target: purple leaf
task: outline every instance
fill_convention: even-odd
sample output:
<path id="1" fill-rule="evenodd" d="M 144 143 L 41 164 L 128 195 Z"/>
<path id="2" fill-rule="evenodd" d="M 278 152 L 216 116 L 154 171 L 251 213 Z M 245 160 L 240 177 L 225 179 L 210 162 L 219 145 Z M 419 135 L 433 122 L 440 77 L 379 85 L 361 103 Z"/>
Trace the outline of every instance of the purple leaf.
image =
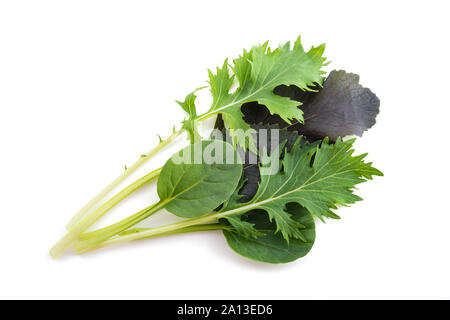
<path id="1" fill-rule="evenodd" d="M 282 120 L 279 116 L 270 114 L 266 108 L 254 102 L 243 105 L 244 120 L 250 123 L 264 123 L 277 124 L 281 127 L 296 131 L 311 141 L 320 140 L 327 136 L 334 142 L 339 136 L 354 135 L 361 136 L 364 132 L 375 124 L 380 102 L 376 95 L 359 84 L 359 76 L 355 74 L 333 70 L 325 81 L 322 88 L 316 87 L 310 88 L 319 92 L 306 92 L 294 86 L 280 86 L 275 89 L 275 93 L 303 103 L 300 107 L 304 113 L 304 124 L 296 122 L 290 125 Z"/>
<path id="2" fill-rule="evenodd" d="M 301 108 L 304 112 L 304 125 L 298 123 L 292 126 L 301 134 L 311 139 L 321 139 L 327 136 L 333 141 L 340 137 L 348 135 L 356 135 L 361 136 L 363 132 L 372 127 L 376 121 L 376 117 L 379 112 L 380 101 L 374 93 L 359 84 L 359 76 L 354 74 L 343 71 L 332 71 L 324 82 L 323 87 L 317 94 L 313 94 L 310 98 Z"/>

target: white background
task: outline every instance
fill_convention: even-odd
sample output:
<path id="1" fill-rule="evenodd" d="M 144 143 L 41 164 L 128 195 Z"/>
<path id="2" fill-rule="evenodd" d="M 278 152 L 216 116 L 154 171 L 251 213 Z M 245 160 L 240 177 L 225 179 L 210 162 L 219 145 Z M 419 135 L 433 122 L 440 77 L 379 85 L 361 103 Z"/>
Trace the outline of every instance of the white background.
<path id="1" fill-rule="evenodd" d="M 213 298 L 297 299 L 304 298 L 450 298 L 449 146 L 449 21 L 446 1 L 239 1 L 1 1 L 0 7 L 0 298 Z M 378 124 L 357 141 L 357 152 L 370 152 L 369 157 L 386 176 L 360 186 L 358 194 L 366 200 L 337 212 L 344 218 L 318 225 L 316 245 L 306 258 L 286 265 L 268 265 L 249 261 L 231 251 L 220 233 L 189 234 L 136 242 L 79 256 L 70 252 L 56 262 L 49 257 L 48 249 L 63 233 L 65 224 L 84 203 L 139 156 L 157 143 L 157 133 L 165 137 L 185 116 L 175 102 L 197 87 L 205 85 L 207 70 L 221 64 L 226 57 L 236 57 L 243 49 L 268 40 L 274 46 L 296 38 L 300 33 L 306 48 L 326 42 L 326 55 L 333 62 L 328 69 L 343 69 L 360 74 L 362 84 L 372 89 L 382 101 Z M 108 223 L 141 208 L 155 199 L 154 188 L 145 188 L 101 222 Z M 160 165 L 171 150 L 145 167 L 147 171 Z M 207 107 L 208 95 L 198 99 L 203 108 Z M 155 218 L 156 224 L 169 221 L 160 215 Z"/>

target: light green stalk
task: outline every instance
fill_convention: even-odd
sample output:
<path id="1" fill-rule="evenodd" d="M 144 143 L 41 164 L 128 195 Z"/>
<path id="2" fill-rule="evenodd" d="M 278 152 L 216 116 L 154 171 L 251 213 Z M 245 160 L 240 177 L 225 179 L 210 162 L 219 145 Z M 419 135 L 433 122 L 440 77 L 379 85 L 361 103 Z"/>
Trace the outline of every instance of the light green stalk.
<path id="1" fill-rule="evenodd" d="M 184 129 L 172 132 L 174 133 L 166 139 L 161 141 L 157 146 L 144 155 L 141 156 L 133 165 L 128 168 L 119 176 L 107 186 L 84 206 L 79 210 L 67 225 L 66 228 L 71 231 L 79 222 L 93 211 L 93 208 L 109 194 L 121 183 L 152 157 L 158 153 L 161 149 L 168 145 L 180 135 L 184 130 Z"/>
<path id="2" fill-rule="evenodd" d="M 207 223 L 216 222 L 224 214 L 216 212 L 199 218 L 190 219 L 160 227 L 150 228 L 134 233 L 128 233 L 110 240 L 103 241 L 106 235 L 111 234 L 108 227 L 94 231 L 92 233 L 81 236 L 86 239 L 75 243 L 74 246 L 76 252 L 80 253 L 91 250 L 91 249 L 104 246 L 103 244 L 109 245 L 133 240 L 143 239 L 160 235 L 171 234 L 184 228 Z M 118 230 L 120 225 L 126 226 L 126 219 L 117 223 L 114 228 Z M 141 214 L 139 212 L 133 216 Z M 119 232 L 115 234 L 121 233 Z"/>
<path id="3" fill-rule="evenodd" d="M 202 231 L 225 230 L 231 230 L 233 229 L 229 226 L 218 223 L 211 223 L 207 224 L 202 224 L 190 226 L 179 229 L 172 230 L 155 234 L 156 233 L 152 233 L 145 235 L 147 230 L 148 232 L 151 228 L 141 228 L 127 231 L 118 235 L 118 236 L 109 240 L 104 241 L 91 246 L 80 245 L 80 243 L 75 243 L 74 246 L 76 252 L 80 254 L 122 242 L 140 239 L 146 239 L 158 237 L 185 233 Z M 124 236 L 134 235 L 140 235 L 137 239 L 131 238 L 124 240 Z"/>
<path id="4" fill-rule="evenodd" d="M 68 249 L 73 242 L 77 240 L 80 235 L 84 232 L 104 215 L 121 201 L 135 191 L 159 176 L 161 169 L 155 170 L 134 182 L 107 201 L 94 211 L 93 208 L 97 204 L 118 185 L 130 175 L 134 172 L 149 159 L 170 143 L 184 131 L 183 129 L 178 131 L 174 131 L 172 135 L 165 140 L 161 140 L 158 146 L 154 148 L 146 154 L 141 156 L 139 160 L 137 161 L 120 176 L 117 178 L 77 213 L 68 225 L 69 229 L 66 235 L 57 242 L 50 250 L 50 255 L 55 258 L 61 255 L 64 251 Z"/>

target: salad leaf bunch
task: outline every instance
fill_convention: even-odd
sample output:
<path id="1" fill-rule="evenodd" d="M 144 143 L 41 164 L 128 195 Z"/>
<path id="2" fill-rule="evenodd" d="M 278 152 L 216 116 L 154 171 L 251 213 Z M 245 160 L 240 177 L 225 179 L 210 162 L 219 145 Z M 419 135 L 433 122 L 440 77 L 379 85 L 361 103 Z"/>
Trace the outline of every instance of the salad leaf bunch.
<path id="1" fill-rule="evenodd" d="M 311 250 L 315 240 L 315 220 L 339 219 L 335 211 L 340 206 L 346 206 L 362 199 L 354 193 L 356 185 L 383 174 L 364 160 L 367 154 L 354 155 L 353 145 L 355 138 L 346 138 L 351 135 L 360 135 L 374 125 L 380 102 L 372 91 L 360 85 L 356 74 L 333 70 L 326 77 L 323 68 L 327 63 L 323 56 L 325 45 L 320 45 L 305 52 L 299 37 L 293 44 L 287 43 L 272 50 L 267 42 L 247 50 L 229 64 L 228 59 L 213 72 L 208 70 L 208 84 L 212 97 L 212 104 L 206 113 L 198 114 L 195 102 L 197 89 L 187 95 L 184 101 L 177 101 L 187 116 L 180 128 L 144 155 L 81 209 L 67 225 L 67 234 L 51 248 L 50 254 L 56 258 L 72 245 L 78 254 L 123 242 L 181 233 L 216 230 L 222 231 L 229 246 L 238 254 L 254 260 L 270 263 L 286 263 L 304 256 Z M 143 186 L 157 179 L 158 200 L 125 219 L 106 227 L 92 231 L 87 230 L 112 208 Z M 114 188 L 153 156 L 182 135 L 186 134 L 191 143 L 170 157 L 162 168 L 158 168 L 132 183 L 116 194 L 107 198 Z M 154 228 L 140 228 L 135 225 L 163 209 L 182 218 L 182 221 Z M 201 137 L 197 129 L 200 122 L 213 116 L 217 117 L 213 133 L 207 138 Z"/>

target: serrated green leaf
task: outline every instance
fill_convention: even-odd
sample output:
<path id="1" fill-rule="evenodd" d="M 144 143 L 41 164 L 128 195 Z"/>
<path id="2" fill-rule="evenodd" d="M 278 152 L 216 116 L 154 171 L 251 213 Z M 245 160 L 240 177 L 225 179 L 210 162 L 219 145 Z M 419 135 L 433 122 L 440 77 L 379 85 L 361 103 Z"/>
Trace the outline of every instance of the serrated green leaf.
<path id="1" fill-rule="evenodd" d="M 253 223 L 246 221 L 242 220 L 240 215 L 236 215 L 232 216 L 228 216 L 225 218 L 230 224 L 233 228 L 235 233 L 236 232 L 241 236 L 248 238 L 256 238 L 259 236 L 263 235 L 263 232 L 261 232 L 256 229 L 255 228 Z"/>
<path id="2" fill-rule="evenodd" d="M 210 90 L 213 98 L 213 103 L 210 109 L 217 109 L 222 105 L 226 105 L 230 101 L 231 97 L 229 93 L 234 79 L 234 75 L 230 77 L 230 73 L 228 63 L 228 59 L 225 60 L 221 68 L 217 67 L 215 75 L 211 70 L 208 70 Z"/>
<path id="3" fill-rule="evenodd" d="M 209 71 L 211 91 L 213 98 L 213 103 L 209 111 L 198 117 L 202 119 L 218 113 L 222 114 L 229 129 L 234 143 L 246 148 L 254 148 L 254 142 L 252 136 L 242 137 L 250 127 L 244 120 L 240 107 L 245 103 L 256 101 L 266 106 L 272 114 L 277 114 L 284 120 L 289 123 L 294 119 L 301 122 L 303 121 L 302 111 L 296 107 L 300 104 L 288 98 L 276 95 L 273 91 L 278 85 L 294 85 L 304 90 L 310 90 L 309 87 L 316 83 L 322 83 L 324 73 L 321 69 L 326 59 L 322 57 L 324 49 L 324 44 L 305 53 L 298 37 L 292 49 L 289 42 L 272 51 L 266 42 L 262 45 L 253 47 L 250 51 L 244 51 L 243 55 L 233 61 L 234 65 L 232 69 L 235 75 L 230 75 L 227 59 L 222 67 L 217 69 L 215 74 Z M 239 86 L 234 93 L 229 93 L 235 76 L 238 80 Z"/>
<path id="4" fill-rule="evenodd" d="M 183 102 L 179 101 L 176 101 L 189 116 L 190 118 L 194 118 L 197 116 L 195 102 L 196 98 L 195 91 L 193 92 L 188 94 Z"/>
<path id="5" fill-rule="evenodd" d="M 226 216 L 230 214 L 243 213 L 256 209 L 261 209 L 268 213 L 270 219 L 276 223 L 277 229 L 288 242 L 290 238 L 301 239 L 303 235 L 299 232 L 298 223 L 289 216 L 285 209 L 286 204 L 292 202 L 298 203 L 304 207 L 310 212 L 321 219 L 325 217 L 332 218 L 340 218 L 330 209 L 336 209 L 336 205 L 348 205 L 362 199 L 353 193 L 355 185 L 382 173 L 363 161 L 365 155 L 353 156 L 352 144 L 354 140 L 343 141 L 339 139 L 330 146 L 326 138 L 319 147 L 309 144 L 296 143 L 290 152 L 286 152 L 282 161 L 282 167 L 272 175 L 262 175 L 260 184 L 257 193 L 249 202 L 243 203 L 236 201 L 230 201 L 222 209 L 222 215 Z M 271 157 L 278 157 L 277 153 L 273 152 Z"/>
<path id="6" fill-rule="evenodd" d="M 182 128 L 186 130 L 192 143 L 202 140 L 200 139 L 202 138 L 198 132 L 197 125 L 197 114 L 195 102 L 196 98 L 195 92 L 203 88 L 203 87 L 197 89 L 191 93 L 187 95 L 184 101 L 176 101 L 190 117 L 182 122 Z"/>

